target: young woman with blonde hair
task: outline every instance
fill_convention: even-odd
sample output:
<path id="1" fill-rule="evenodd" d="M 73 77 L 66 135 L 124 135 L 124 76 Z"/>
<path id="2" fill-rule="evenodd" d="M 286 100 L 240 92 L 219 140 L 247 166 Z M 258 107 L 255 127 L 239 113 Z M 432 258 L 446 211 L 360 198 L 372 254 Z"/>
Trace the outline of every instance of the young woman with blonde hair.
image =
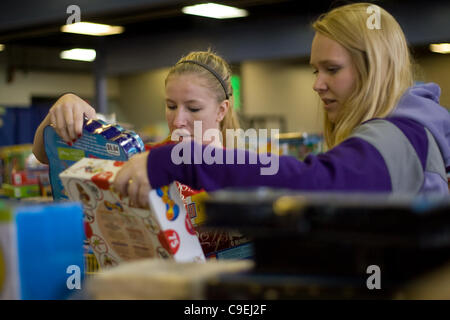
<path id="1" fill-rule="evenodd" d="M 234 103 L 233 90 L 231 83 L 231 77 L 232 73 L 228 64 L 219 56 L 209 50 L 207 51 L 199 51 L 193 52 L 182 58 L 170 69 L 165 81 L 166 93 L 166 117 L 171 134 L 176 129 L 183 129 L 179 122 L 172 121 L 181 107 L 171 98 L 176 96 L 173 89 L 180 91 L 187 85 L 200 81 L 200 86 L 212 93 L 215 100 L 216 108 L 201 108 L 197 106 L 200 101 L 196 102 L 189 110 L 192 118 L 187 124 L 187 129 L 192 137 L 194 130 L 193 126 L 195 121 L 202 121 L 203 132 L 210 128 L 219 129 L 223 140 L 221 145 L 226 146 L 226 129 L 239 129 L 239 122 L 233 107 Z M 213 106 L 213 100 L 208 103 Z"/>
<path id="2" fill-rule="evenodd" d="M 211 50 L 205 51 L 194 51 L 179 60 L 169 71 L 165 81 L 166 109 L 166 118 L 171 135 L 176 129 L 184 139 L 194 137 L 194 122 L 199 121 L 202 125 L 202 138 L 205 131 L 209 129 L 217 129 L 223 132 L 223 140 L 226 136 L 225 129 L 239 129 L 239 123 L 233 107 L 233 95 L 231 83 L 231 68 L 225 60 Z M 52 125 L 64 141 L 71 145 L 82 135 L 83 115 L 90 119 L 96 117 L 95 109 L 86 102 L 74 94 L 65 94 L 52 106 L 47 116 L 40 125 L 36 132 L 33 147 L 33 151 L 39 161 L 49 163 L 43 145 L 43 131 L 46 126 Z M 217 146 L 225 145 L 225 141 L 215 141 Z M 172 140 L 170 136 L 160 144 L 166 143 Z M 208 143 L 208 141 L 199 141 L 199 143 Z"/>
<path id="3" fill-rule="evenodd" d="M 351 5 L 344 6 L 323 15 L 313 23 L 313 27 L 316 32 L 316 39 L 325 37 L 333 40 L 345 48 L 352 62 L 356 77 L 355 84 L 351 94 L 341 106 L 336 119 L 330 119 L 330 113 L 325 113 L 325 133 L 326 141 L 329 147 L 334 146 L 346 139 L 356 126 L 367 120 L 374 118 L 383 118 L 389 115 L 393 110 L 401 97 L 409 87 L 413 85 L 412 61 L 405 37 L 399 24 L 388 12 L 378 7 L 380 11 L 380 29 L 370 28 L 366 25 L 370 15 L 366 10 L 373 5 L 366 3 L 358 3 Z"/>
<path id="4" fill-rule="evenodd" d="M 251 187 L 264 186 L 314 191 L 380 192 L 398 194 L 415 194 L 426 192 L 448 195 L 446 172 L 450 169 L 450 116 L 448 111 L 439 104 L 440 87 L 433 83 L 413 85 L 411 61 L 405 37 L 399 25 L 389 13 L 377 6 L 380 25 L 372 29 L 368 25 L 368 8 L 374 6 L 368 2 L 338 7 L 323 15 L 312 25 L 316 32 L 312 45 L 310 62 L 316 73 L 316 78 L 313 88 L 321 98 L 325 111 L 325 138 L 331 149 L 325 153 L 317 156 L 311 155 L 302 162 L 286 155 L 279 158 L 279 171 L 273 175 L 261 175 L 260 170 L 265 164 L 189 164 L 175 165 L 171 160 L 171 145 L 156 149 L 147 154 L 140 155 L 126 164 L 117 177 L 115 183 L 116 189 L 143 204 L 147 202 L 147 194 L 138 191 L 162 186 L 176 180 L 198 189 L 203 188 L 210 191 L 226 187 Z M 140 180 L 141 186 L 130 188 L 126 181 L 136 177 L 136 172 L 146 172 L 145 177 Z M 227 150 L 227 158 L 236 156 L 236 150 Z"/>

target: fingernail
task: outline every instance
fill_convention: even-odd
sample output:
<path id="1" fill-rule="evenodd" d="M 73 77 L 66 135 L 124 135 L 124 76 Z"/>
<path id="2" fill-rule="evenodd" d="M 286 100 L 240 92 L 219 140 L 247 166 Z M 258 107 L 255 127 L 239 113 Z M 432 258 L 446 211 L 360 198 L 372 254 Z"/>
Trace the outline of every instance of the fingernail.
<path id="1" fill-rule="evenodd" d="M 82 135 L 80 134 L 78 134 L 78 138 L 81 138 Z"/>
<path id="2" fill-rule="evenodd" d="M 72 146 L 72 142 L 68 142 L 66 143 L 70 146 Z"/>
<path id="3" fill-rule="evenodd" d="M 73 139 L 72 141 L 74 144 L 77 140 L 78 139 Z"/>

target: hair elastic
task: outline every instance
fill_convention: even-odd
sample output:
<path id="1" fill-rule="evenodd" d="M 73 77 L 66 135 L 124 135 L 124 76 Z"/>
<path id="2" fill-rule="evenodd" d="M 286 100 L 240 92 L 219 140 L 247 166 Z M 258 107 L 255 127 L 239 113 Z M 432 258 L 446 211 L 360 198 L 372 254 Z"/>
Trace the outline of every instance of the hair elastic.
<path id="1" fill-rule="evenodd" d="M 180 62 L 177 64 L 184 63 L 193 63 L 198 65 L 204 68 L 214 75 L 223 87 L 225 93 L 226 99 L 229 99 L 229 95 L 230 96 L 227 91 L 226 86 L 223 80 L 217 72 L 209 66 L 208 65 L 198 61 L 192 60 L 185 60 Z"/>

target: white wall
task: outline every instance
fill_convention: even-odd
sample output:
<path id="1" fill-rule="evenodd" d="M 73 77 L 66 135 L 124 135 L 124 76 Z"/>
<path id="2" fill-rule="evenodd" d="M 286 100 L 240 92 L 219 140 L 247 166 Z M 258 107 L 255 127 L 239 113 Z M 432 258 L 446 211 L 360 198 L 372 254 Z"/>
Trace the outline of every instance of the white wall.
<path id="1" fill-rule="evenodd" d="M 287 122 L 287 132 L 293 132 L 299 131 L 312 133 L 322 131 L 322 112 L 317 95 L 312 89 L 314 78 L 311 68 L 305 64 L 281 62 L 273 62 L 266 61 L 262 62 L 244 62 L 241 67 L 243 104 L 242 109 L 246 115 L 278 114 L 284 115 Z"/>
<path id="2" fill-rule="evenodd" d="M 18 107 L 22 106 L 27 107 L 31 105 L 31 96 L 58 96 L 65 92 L 73 92 L 93 100 L 89 102 L 94 103 L 95 91 L 94 77 L 89 74 L 75 74 L 51 72 L 30 72 L 26 73 L 22 71 L 17 71 L 14 75 L 13 81 L 7 84 L 5 68 L 3 66 L 0 70 L 0 104 L 4 106 L 14 106 Z M 117 78 L 112 77 L 107 79 L 107 93 L 109 98 L 114 98 L 119 96 L 119 88 Z"/>
<path id="3" fill-rule="evenodd" d="M 317 132 L 322 130 L 322 110 L 316 94 L 312 89 L 314 78 L 312 71 L 306 63 L 298 63 L 283 61 L 248 61 L 241 64 L 241 82 L 242 112 L 246 115 L 280 114 L 285 116 L 288 131 Z M 164 81 L 169 68 L 164 68 L 135 74 L 108 78 L 107 90 L 110 112 L 116 112 L 118 122 L 129 122 L 138 130 L 154 125 L 167 128 L 165 121 Z M 75 92 L 84 97 L 94 99 L 94 77 L 89 74 L 73 74 L 49 72 L 33 72 L 25 73 L 21 71 L 16 72 L 12 83 L 6 83 L 5 67 L 0 67 L 0 106 L 30 106 L 32 95 L 39 96 L 57 96 L 62 93 L 70 91 Z M 441 104 L 450 109 L 450 55 L 439 55 L 435 54 L 418 60 L 421 73 L 417 80 L 437 82 L 442 89 Z"/>
<path id="4" fill-rule="evenodd" d="M 434 82 L 438 84 L 441 88 L 441 96 L 440 103 L 447 108 L 450 109 L 450 54 L 442 55 L 444 54 L 433 54 L 423 58 L 419 59 L 416 61 L 419 65 L 419 74 L 417 78 L 419 80 L 427 82 Z"/>
<path id="5" fill-rule="evenodd" d="M 312 89 L 313 74 L 309 66 L 302 64 L 292 64 L 273 62 L 244 62 L 241 67 L 242 112 L 246 115 L 280 114 L 285 116 L 287 123 L 288 131 L 320 132 L 322 127 L 322 117 L 318 99 Z M 169 69 L 165 68 L 152 71 L 119 77 L 120 103 L 120 110 L 117 110 L 117 115 L 122 117 L 122 121 L 134 124 L 137 129 L 142 129 L 151 124 L 165 124 L 165 111 L 164 81 Z"/>
<path id="6" fill-rule="evenodd" d="M 322 112 L 317 96 L 312 89 L 312 85 L 314 77 L 309 66 L 300 63 L 265 62 L 244 62 L 241 66 L 241 78 L 242 112 L 246 115 L 256 115 L 279 114 L 284 115 L 287 123 L 288 132 L 296 131 L 309 132 L 320 132 L 322 128 Z M 115 110 L 119 120 L 134 124 L 135 128 L 139 130 L 151 125 L 165 125 L 164 105 L 165 107 L 164 82 L 168 69 L 164 68 L 157 70 L 119 77 L 120 108 Z"/>
<path id="7" fill-rule="evenodd" d="M 120 103 L 120 110 L 117 110 L 117 115 L 123 117 L 122 121 L 132 123 L 136 129 L 141 129 L 151 125 L 162 125 L 167 127 L 165 119 L 165 99 L 164 82 L 169 69 L 165 68 L 147 72 L 119 77 Z"/>
<path id="8" fill-rule="evenodd" d="M 317 132 L 321 131 L 323 127 L 322 121 L 323 111 L 317 95 L 312 89 L 313 82 L 315 78 L 310 67 L 305 63 L 299 63 L 275 61 L 249 61 L 241 64 L 243 109 L 245 114 L 249 115 L 272 114 L 282 114 L 286 118 L 288 131 Z M 450 109 L 450 55 L 433 54 L 417 60 L 418 68 L 417 80 L 427 82 L 436 82 L 441 88 L 441 105 Z"/>

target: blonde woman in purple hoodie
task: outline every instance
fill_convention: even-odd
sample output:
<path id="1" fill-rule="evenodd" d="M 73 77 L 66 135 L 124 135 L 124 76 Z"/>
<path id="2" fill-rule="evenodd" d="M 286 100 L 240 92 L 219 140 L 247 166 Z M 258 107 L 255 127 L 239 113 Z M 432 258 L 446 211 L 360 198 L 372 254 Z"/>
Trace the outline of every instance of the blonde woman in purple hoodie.
<path id="1" fill-rule="evenodd" d="M 310 61 L 316 75 L 313 89 L 321 98 L 325 112 L 325 139 L 330 150 L 320 155 L 310 155 L 303 162 L 288 156 L 277 157 L 278 168 L 272 175 L 262 174 L 262 170 L 269 165 L 258 157 L 257 163 L 250 163 L 251 152 L 245 152 L 245 164 L 239 164 L 227 162 L 195 163 L 194 152 L 189 160 L 180 164 L 173 161 L 174 146 L 165 146 L 137 156 L 127 163 L 116 178 L 115 188 L 141 205 L 146 205 L 149 189 L 166 185 L 175 180 L 197 189 L 212 191 L 227 187 L 254 187 L 263 186 L 308 191 L 379 192 L 397 194 L 416 194 L 426 192 L 448 195 L 447 173 L 450 167 L 450 116 L 448 111 L 439 104 L 440 88 L 434 83 L 414 85 L 410 54 L 403 31 L 395 19 L 384 9 L 369 3 L 359 3 L 339 7 L 319 17 L 314 23 L 315 36 L 313 40 Z M 379 16 L 378 24 L 368 24 L 370 6 Z M 225 149 L 223 159 L 236 159 L 238 150 Z M 206 146 L 199 146 L 192 142 L 182 142 L 194 149 L 205 151 Z"/>

